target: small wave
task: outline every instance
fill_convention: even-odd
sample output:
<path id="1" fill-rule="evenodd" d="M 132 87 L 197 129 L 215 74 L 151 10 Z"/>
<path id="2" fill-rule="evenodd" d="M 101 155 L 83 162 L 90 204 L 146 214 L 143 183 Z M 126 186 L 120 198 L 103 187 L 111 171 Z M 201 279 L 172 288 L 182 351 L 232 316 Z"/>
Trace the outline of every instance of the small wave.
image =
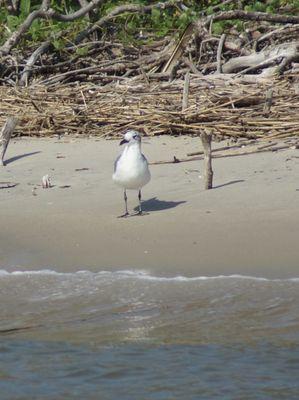
<path id="1" fill-rule="evenodd" d="M 124 270 L 112 271 L 104 270 L 96 272 L 85 270 L 81 270 L 74 272 L 59 272 L 50 269 L 36 270 L 29 270 L 21 271 L 23 270 L 9 271 L 2 269 L 0 272 L 0 278 L 19 276 L 34 276 L 39 275 L 43 276 L 72 277 L 90 277 L 94 278 L 98 277 L 133 278 L 143 280 L 174 282 L 186 282 L 220 280 L 247 280 L 269 282 L 299 282 L 299 277 L 289 278 L 270 278 L 250 276 L 238 274 L 210 276 L 195 276 L 191 277 L 179 275 L 173 276 L 172 277 L 158 276 L 153 275 L 148 272 L 139 270 Z"/>

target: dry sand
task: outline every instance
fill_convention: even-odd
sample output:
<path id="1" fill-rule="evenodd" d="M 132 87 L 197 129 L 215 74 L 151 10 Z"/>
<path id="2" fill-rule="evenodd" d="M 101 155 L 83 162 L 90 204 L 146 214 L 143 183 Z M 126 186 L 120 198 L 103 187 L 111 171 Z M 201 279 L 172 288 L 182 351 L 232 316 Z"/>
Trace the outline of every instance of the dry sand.
<path id="1" fill-rule="evenodd" d="M 114 160 L 120 150 L 118 142 L 92 139 L 18 139 L 10 144 L 6 157 L 8 164 L 0 170 L 0 181 L 18 183 L 16 187 L 0 189 L 0 268 L 8 270 L 33 269 L 53 269 L 60 271 L 123 269 L 139 269 L 158 275 L 174 275 L 197 276 L 204 275 L 237 274 L 271 277 L 299 277 L 299 150 L 289 150 L 276 153 L 266 153 L 213 160 L 215 189 L 208 191 L 203 190 L 202 161 L 165 165 L 151 166 L 152 180 L 143 190 L 144 208 L 150 213 L 146 216 L 121 219 L 116 217 L 123 212 L 122 190 L 113 184 L 111 177 Z M 199 139 L 186 137 L 161 137 L 146 140 L 149 144 L 143 144 L 143 151 L 150 161 L 170 159 L 175 155 L 183 158 L 188 151 L 194 151 L 200 146 Z M 54 187 L 50 189 L 41 189 L 41 177 L 46 174 L 51 176 Z M 131 210 L 137 205 L 137 192 L 129 192 L 129 206 Z M 34 196 L 32 189 L 37 186 Z"/>

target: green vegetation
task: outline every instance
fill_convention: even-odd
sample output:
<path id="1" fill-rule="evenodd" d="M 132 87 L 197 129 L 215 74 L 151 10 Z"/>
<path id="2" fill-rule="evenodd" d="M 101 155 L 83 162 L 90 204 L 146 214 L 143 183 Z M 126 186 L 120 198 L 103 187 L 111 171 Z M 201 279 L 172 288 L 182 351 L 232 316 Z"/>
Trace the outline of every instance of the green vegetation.
<path id="1" fill-rule="evenodd" d="M 205 1 L 185 0 L 183 9 L 177 5 L 163 10 L 154 9 L 148 14 L 134 13 L 125 13 L 115 17 L 108 25 L 102 28 L 102 34 L 107 37 L 113 37 L 127 44 L 130 43 L 137 44 L 167 35 L 180 33 L 191 21 L 197 19 L 201 14 L 208 15 L 218 11 L 223 11 L 236 9 L 236 1 L 225 5 L 218 0 Z M 132 0 L 128 1 L 120 0 L 107 0 L 97 11 L 90 13 L 90 19 L 83 17 L 70 23 L 50 20 L 36 19 L 24 36 L 19 46 L 31 47 L 50 38 L 55 49 L 59 51 L 65 48 L 65 44 L 72 43 L 77 34 L 89 25 L 108 13 L 117 6 L 123 4 L 136 4 L 143 5 L 154 4 L 149 0 Z M 41 0 L 21 0 L 19 12 L 15 15 L 8 13 L 6 1 L 0 0 L 1 7 L 0 12 L 0 46 L 12 34 L 31 12 L 40 8 Z M 238 1 L 238 9 L 240 4 L 245 11 L 258 11 L 262 12 L 292 14 L 299 11 L 299 0 L 270 0 L 266 1 Z M 78 0 L 51 0 L 51 7 L 60 13 L 65 14 L 72 13 L 80 8 Z M 233 26 L 239 30 L 243 30 L 243 21 L 222 21 L 213 23 L 213 33 L 218 35 Z M 80 48 L 77 55 L 84 55 L 85 49 Z"/>

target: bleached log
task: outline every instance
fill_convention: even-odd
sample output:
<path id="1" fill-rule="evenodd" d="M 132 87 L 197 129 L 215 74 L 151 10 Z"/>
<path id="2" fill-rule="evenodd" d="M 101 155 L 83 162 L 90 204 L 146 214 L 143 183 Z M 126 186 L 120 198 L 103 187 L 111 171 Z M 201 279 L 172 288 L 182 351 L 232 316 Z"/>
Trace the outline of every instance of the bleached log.
<path id="1" fill-rule="evenodd" d="M 0 134 L 0 165 L 2 166 L 6 165 L 4 163 L 4 158 L 10 139 L 18 121 L 15 117 L 9 117 L 3 127 Z"/>
<path id="2" fill-rule="evenodd" d="M 254 68 L 260 65 L 262 69 L 263 62 L 267 67 L 269 62 L 274 61 L 280 58 L 285 59 L 285 58 L 289 59 L 290 57 L 294 58 L 299 52 L 299 42 L 293 42 L 281 44 L 271 49 L 266 50 L 259 53 L 254 53 L 248 56 L 243 56 L 231 59 L 226 63 L 222 67 L 223 73 L 228 73 L 237 72 L 244 69 Z"/>

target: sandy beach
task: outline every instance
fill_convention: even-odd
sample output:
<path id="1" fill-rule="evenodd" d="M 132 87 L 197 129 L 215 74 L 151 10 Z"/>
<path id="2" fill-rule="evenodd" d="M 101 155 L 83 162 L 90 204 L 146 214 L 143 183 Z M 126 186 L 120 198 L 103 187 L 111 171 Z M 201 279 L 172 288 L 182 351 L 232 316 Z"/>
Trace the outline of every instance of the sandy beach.
<path id="1" fill-rule="evenodd" d="M 0 188 L 0 269 L 15 270 L 52 269 L 57 271 L 138 269 L 159 275 L 210 276 L 222 274 L 237 274 L 267 277 L 290 277 L 299 276 L 298 246 L 299 228 L 299 151 L 294 149 L 214 160 L 214 190 L 204 191 L 202 176 L 202 161 L 151 166 L 152 181 L 143 189 L 144 208 L 149 215 L 124 219 L 117 218 L 124 210 L 122 190 L 114 185 L 111 178 L 114 160 L 121 150 L 117 142 L 94 138 L 34 139 L 14 139 L 10 144 L 6 155 L 7 165 L 1 168 Z M 190 151 L 200 150 L 199 138 L 181 137 L 147 138 L 142 150 L 150 162 L 183 157 Z M 128 192 L 129 207 L 131 211 L 138 205 L 137 192 Z M 41 178 L 48 173 L 54 186 L 48 190 L 41 187 Z M 4 182 L 17 185 L 9 189 Z"/>

